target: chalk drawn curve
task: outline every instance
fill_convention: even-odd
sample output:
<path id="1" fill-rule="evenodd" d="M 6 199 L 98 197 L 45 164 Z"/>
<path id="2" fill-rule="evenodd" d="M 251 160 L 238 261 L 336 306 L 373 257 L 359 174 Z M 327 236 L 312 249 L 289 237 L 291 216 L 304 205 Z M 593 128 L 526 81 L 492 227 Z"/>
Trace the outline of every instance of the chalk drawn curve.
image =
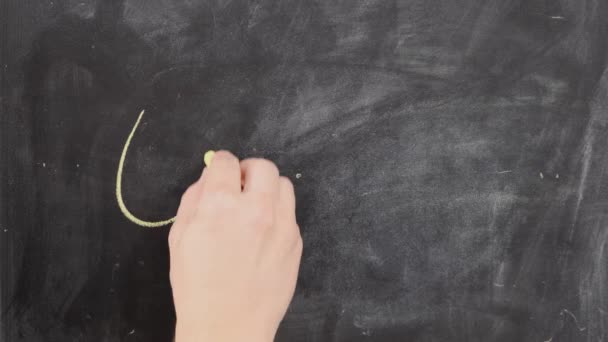
<path id="1" fill-rule="evenodd" d="M 165 226 L 175 222 L 176 216 L 169 219 L 160 221 L 146 221 L 138 218 L 127 209 L 122 194 L 122 177 L 126 156 L 132 139 L 146 110 L 142 110 L 129 135 L 126 141 L 119 161 L 116 179 L 116 197 L 118 205 L 123 215 L 133 223 L 142 227 L 149 228 L 156 228 Z"/>

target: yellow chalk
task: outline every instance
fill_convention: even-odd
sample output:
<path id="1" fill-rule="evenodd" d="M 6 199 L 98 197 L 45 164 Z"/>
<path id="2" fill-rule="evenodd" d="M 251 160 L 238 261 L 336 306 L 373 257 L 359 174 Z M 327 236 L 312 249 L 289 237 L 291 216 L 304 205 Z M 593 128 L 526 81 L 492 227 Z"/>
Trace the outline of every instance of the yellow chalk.
<path id="1" fill-rule="evenodd" d="M 204 162 L 206 166 L 210 166 L 214 157 L 216 151 L 210 150 L 206 152 L 204 156 Z"/>

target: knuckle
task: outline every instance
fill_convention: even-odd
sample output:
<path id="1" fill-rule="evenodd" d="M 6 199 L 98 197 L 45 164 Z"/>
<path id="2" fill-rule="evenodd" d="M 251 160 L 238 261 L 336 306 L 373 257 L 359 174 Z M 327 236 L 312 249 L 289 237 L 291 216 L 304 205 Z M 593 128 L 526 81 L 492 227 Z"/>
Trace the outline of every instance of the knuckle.
<path id="1" fill-rule="evenodd" d="M 265 166 L 271 174 L 277 177 L 279 176 L 279 172 L 278 168 L 273 162 L 266 160 L 264 160 Z"/>
<path id="2" fill-rule="evenodd" d="M 290 179 L 286 177 L 282 176 L 280 178 L 280 182 L 281 186 L 288 190 L 292 192 L 294 191 L 294 186 Z"/>
<path id="3" fill-rule="evenodd" d="M 281 239 L 281 243 L 285 245 L 290 250 L 301 250 L 302 243 L 302 239 L 300 234 L 297 228 L 297 225 L 292 225 L 286 226 L 278 228 L 282 235 Z"/>
<path id="4" fill-rule="evenodd" d="M 296 223 L 294 223 L 293 231 L 295 235 L 296 235 L 298 239 L 302 240 L 302 237 L 300 228 L 298 224 Z"/>
<path id="5" fill-rule="evenodd" d="M 277 166 L 272 162 L 266 159 L 257 158 L 252 160 L 252 165 L 269 173 L 273 175 L 277 175 L 278 177 L 279 172 Z"/>
<path id="6" fill-rule="evenodd" d="M 292 232 L 291 234 L 292 238 L 296 245 L 301 245 L 303 244 L 303 240 L 300 233 L 298 228 L 296 224 L 295 227 L 291 230 Z"/>
<path id="7" fill-rule="evenodd" d="M 168 242 L 170 247 L 175 245 L 177 242 L 177 229 L 174 227 L 172 227 L 169 233 L 168 238 Z"/>
<path id="8" fill-rule="evenodd" d="M 294 253 L 296 255 L 301 255 L 303 251 L 303 241 L 299 234 L 294 237 L 294 238 L 290 239 L 288 243 L 287 242 L 288 249 L 290 253 Z"/>

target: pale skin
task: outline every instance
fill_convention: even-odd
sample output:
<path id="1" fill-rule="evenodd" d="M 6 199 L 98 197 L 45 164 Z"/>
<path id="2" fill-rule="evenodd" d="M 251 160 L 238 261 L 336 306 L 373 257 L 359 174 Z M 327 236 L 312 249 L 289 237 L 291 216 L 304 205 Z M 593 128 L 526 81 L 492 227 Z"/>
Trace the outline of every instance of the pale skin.
<path id="1" fill-rule="evenodd" d="M 205 168 L 200 179 L 187 190 L 182 198 L 175 222 L 169 234 L 170 258 L 170 276 L 177 318 L 175 342 L 215 341 L 220 342 L 272 342 L 293 296 L 302 252 L 302 241 L 295 214 L 295 197 L 292 183 L 286 177 L 280 177 L 278 169 L 272 162 L 261 159 L 251 159 L 240 161 L 229 152 L 221 151 L 216 153 L 210 166 Z"/>

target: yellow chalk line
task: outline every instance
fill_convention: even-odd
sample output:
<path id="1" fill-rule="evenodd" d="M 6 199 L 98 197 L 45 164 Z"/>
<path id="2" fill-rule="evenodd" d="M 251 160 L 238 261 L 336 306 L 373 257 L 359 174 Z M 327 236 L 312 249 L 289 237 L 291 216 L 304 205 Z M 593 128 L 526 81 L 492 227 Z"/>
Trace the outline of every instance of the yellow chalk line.
<path id="1" fill-rule="evenodd" d="M 138 127 L 146 110 L 142 110 L 125 143 L 122 152 L 118 166 L 116 181 L 116 197 L 119 208 L 125 217 L 137 225 L 148 228 L 155 228 L 165 226 L 174 223 L 176 218 L 174 217 L 166 220 L 158 221 L 146 221 L 138 218 L 129 211 L 124 202 L 122 194 L 122 177 L 124 166 L 124 164 L 129 147 L 134 134 Z"/>
<path id="2" fill-rule="evenodd" d="M 146 110 L 142 110 L 129 135 L 124 145 L 118 166 L 116 181 L 116 198 L 119 207 L 124 216 L 132 222 L 140 226 L 148 228 L 155 228 L 165 226 L 174 223 L 176 219 L 176 217 L 161 221 L 146 221 L 138 218 L 129 211 L 124 202 L 122 194 L 122 177 L 126 156 L 132 139 Z M 216 151 L 210 150 L 204 154 L 204 164 L 210 166 Z"/>

